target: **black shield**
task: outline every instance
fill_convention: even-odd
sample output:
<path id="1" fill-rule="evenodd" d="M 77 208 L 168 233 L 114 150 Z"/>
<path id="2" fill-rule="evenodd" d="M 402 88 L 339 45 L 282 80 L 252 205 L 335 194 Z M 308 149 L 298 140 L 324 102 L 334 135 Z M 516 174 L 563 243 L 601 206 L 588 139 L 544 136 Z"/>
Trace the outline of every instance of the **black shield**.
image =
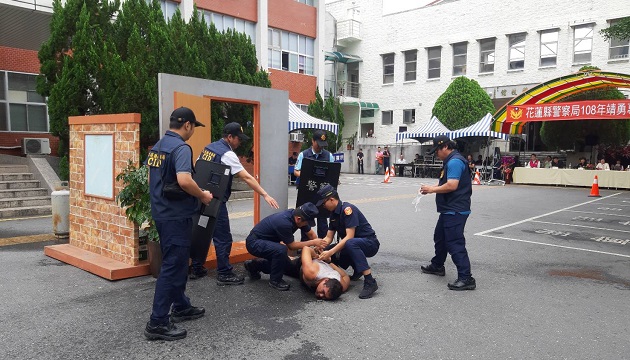
<path id="1" fill-rule="evenodd" d="M 317 203 L 317 191 L 325 185 L 329 184 L 336 189 L 339 182 L 341 163 L 334 163 L 321 161 L 305 158 L 302 162 L 300 178 L 300 182 L 298 186 L 298 194 L 296 204 L 297 207 L 307 202 Z"/>
<path id="2" fill-rule="evenodd" d="M 193 217 L 193 227 L 192 246 L 208 240 L 213 234 L 221 200 L 227 190 L 229 182 L 230 166 L 219 163 L 202 160 L 198 160 L 195 165 L 195 172 L 193 176 L 194 180 L 200 188 L 212 192 L 213 198 L 208 206 L 201 204 L 199 215 Z"/>

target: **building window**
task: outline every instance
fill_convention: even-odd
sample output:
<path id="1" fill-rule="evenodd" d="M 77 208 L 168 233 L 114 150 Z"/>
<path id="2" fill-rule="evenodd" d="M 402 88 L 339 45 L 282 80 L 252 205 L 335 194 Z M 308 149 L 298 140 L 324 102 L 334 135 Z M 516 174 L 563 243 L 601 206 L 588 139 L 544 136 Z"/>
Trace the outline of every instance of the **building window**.
<path id="1" fill-rule="evenodd" d="M 397 132 L 406 132 L 407 130 L 407 126 L 399 126 L 399 131 Z"/>
<path id="2" fill-rule="evenodd" d="M 573 63 L 577 64 L 584 63 L 590 63 L 591 61 L 592 48 L 593 32 L 593 24 L 586 24 L 588 25 L 576 26 L 574 29 L 574 50 Z"/>
<path id="3" fill-rule="evenodd" d="M 621 40 L 613 38 L 609 40 L 610 42 L 609 55 L 609 59 L 613 60 L 616 59 L 625 59 L 629 57 L 630 39 L 625 39 Z M 616 25 L 619 21 L 617 20 L 610 21 L 610 26 Z"/>
<path id="4" fill-rule="evenodd" d="M 382 111 L 382 125 L 392 125 L 393 123 L 393 111 Z"/>
<path id="5" fill-rule="evenodd" d="M 540 32 L 540 67 L 549 66 L 555 66 L 557 63 L 558 37 L 559 31 L 557 28 L 552 30 L 546 30 Z"/>
<path id="6" fill-rule="evenodd" d="M 453 51 L 453 70 L 452 75 L 455 76 L 466 75 L 467 49 L 467 45 L 466 41 L 461 43 L 454 44 L 452 45 Z"/>
<path id="7" fill-rule="evenodd" d="M 285 31 L 270 28 L 268 31 L 269 40 L 268 51 L 269 68 L 281 69 L 287 71 L 310 75 L 314 75 L 314 39 L 312 38 Z"/>
<path id="8" fill-rule="evenodd" d="M 405 81 L 416 81 L 417 56 L 417 50 L 410 50 L 404 52 L 405 58 Z"/>
<path id="9" fill-rule="evenodd" d="M 390 53 L 388 54 L 384 54 L 382 55 L 383 67 L 383 84 L 389 84 L 394 82 L 394 63 L 395 55 L 394 53 Z"/>
<path id="10" fill-rule="evenodd" d="M 403 123 L 406 124 L 411 124 L 415 123 L 415 109 L 406 109 L 404 110 L 403 111 Z"/>
<path id="11" fill-rule="evenodd" d="M 0 71 L 0 131 L 48 132 L 48 118 L 47 107 L 45 103 L 45 99 L 36 92 L 36 79 L 37 75 L 20 73 L 6 72 Z"/>
<path id="12" fill-rule="evenodd" d="M 480 64 L 479 73 L 488 73 L 494 71 L 495 57 L 495 47 L 496 39 L 492 38 L 488 39 L 479 40 L 480 52 Z"/>
<path id="13" fill-rule="evenodd" d="M 525 47 L 526 33 L 521 33 L 517 34 L 513 34 L 509 35 L 509 64 L 508 69 L 511 70 L 520 69 L 524 69 Z"/>
<path id="14" fill-rule="evenodd" d="M 375 117 L 374 116 L 374 109 L 368 109 L 364 110 L 361 110 L 361 118 Z"/>
<path id="15" fill-rule="evenodd" d="M 256 24 L 250 21 L 229 16 L 204 10 L 199 11 L 207 24 L 214 24 L 217 31 L 224 32 L 230 29 L 234 31 L 242 33 L 250 37 L 252 43 L 255 43 L 256 37 Z"/>
<path id="16" fill-rule="evenodd" d="M 440 77 L 441 57 L 441 47 L 433 47 L 427 49 L 428 57 L 428 78 L 431 79 Z"/>
<path id="17" fill-rule="evenodd" d="M 167 21 L 169 21 L 175 14 L 178 8 L 178 3 L 176 2 L 165 0 L 161 0 L 161 9 L 164 16 Z M 150 1 L 147 2 L 150 4 Z"/>
<path id="18" fill-rule="evenodd" d="M 308 113 L 308 105 L 304 104 L 296 104 L 297 107 L 301 110 L 306 113 Z"/>
<path id="19" fill-rule="evenodd" d="M 296 0 L 296 1 L 307 5 L 314 6 L 314 0 Z"/>

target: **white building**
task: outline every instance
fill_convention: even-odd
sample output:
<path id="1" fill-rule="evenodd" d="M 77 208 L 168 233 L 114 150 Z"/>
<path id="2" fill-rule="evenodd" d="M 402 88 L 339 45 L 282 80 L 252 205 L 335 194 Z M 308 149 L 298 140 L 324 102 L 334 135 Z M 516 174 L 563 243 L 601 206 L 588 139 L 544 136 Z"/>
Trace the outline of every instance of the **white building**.
<path id="1" fill-rule="evenodd" d="M 630 15 L 630 0 L 561 0 L 553 1 L 541 0 L 515 1 L 493 0 L 326 0 L 327 34 L 336 34 L 336 39 L 326 39 L 326 44 L 348 63 L 336 62 L 337 72 L 330 66 L 326 67 L 327 88 L 334 89 L 344 104 L 345 124 L 342 137 L 349 138 L 357 132 L 359 139 L 355 146 L 395 144 L 395 133 L 416 129 L 431 118 L 433 105 L 455 77 L 463 75 L 475 80 L 486 90 L 498 108 L 515 96 L 534 85 L 576 72 L 583 65 L 592 65 L 611 72 L 630 74 L 629 41 L 606 42 L 599 32 L 617 19 Z M 371 117 L 359 117 L 359 102 L 377 109 Z M 375 138 L 365 139 L 366 134 L 372 128 Z M 347 87 L 350 79 L 352 88 Z"/>

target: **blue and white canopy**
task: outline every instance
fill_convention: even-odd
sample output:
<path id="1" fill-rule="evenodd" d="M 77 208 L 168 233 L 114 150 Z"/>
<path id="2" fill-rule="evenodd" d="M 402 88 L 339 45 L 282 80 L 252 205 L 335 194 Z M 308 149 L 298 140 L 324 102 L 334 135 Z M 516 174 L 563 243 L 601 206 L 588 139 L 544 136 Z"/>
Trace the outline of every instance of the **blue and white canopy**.
<path id="1" fill-rule="evenodd" d="M 422 142 L 433 138 L 440 135 L 448 135 L 451 131 L 444 125 L 439 121 L 437 117 L 433 116 L 430 121 L 422 126 L 418 130 L 411 132 L 401 132 L 396 134 L 396 142 L 405 139 L 411 139 L 416 140 Z"/>
<path id="2" fill-rule="evenodd" d="M 462 129 L 452 131 L 448 134 L 451 139 L 454 139 L 468 137 L 486 137 L 499 138 L 505 140 L 509 140 L 509 134 L 507 134 L 491 131 L 491 126 L 493 119 L 492 115 L 488 112 L 481 120 L 470 126 Z"/>
<path id="3" fill-rule="evenodd" d="M 289 99 L 289 113 L 288 132 L 300 129 L 317 129 L 324 130 L 338 134 L 338 124 L 319 119 L 312 116 L 303 111 L 299 108 Z"/>

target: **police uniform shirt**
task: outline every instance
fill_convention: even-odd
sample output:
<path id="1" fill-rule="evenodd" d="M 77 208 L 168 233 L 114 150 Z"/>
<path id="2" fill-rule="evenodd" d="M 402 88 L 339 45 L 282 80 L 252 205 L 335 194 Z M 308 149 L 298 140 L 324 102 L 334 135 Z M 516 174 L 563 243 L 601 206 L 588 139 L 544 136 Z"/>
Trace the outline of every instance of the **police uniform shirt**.
<path id="1" fill-rule="evenodd" d="M 196 214 L 198 207 L 198 202 L 196 198 L 192 196 L 188 198 L 180 200 L 169 200 L 162 196 L 162 170 L 164 170 L 164 177 L 165 181 L 176 181 L 176 174 L 183 173 L 192 174 L 192 154 L 190 146 L 180 146 L 170 155 L 170 162 L 171 166 L 166 170 L 161 167 L 167 164 L 166 157 L 161 157 L 166 154 L 161 154 L 157 151 L 167 144 L 176 145 L 184 143 L 183 138 L 178 134 L 169 130 L 165 134 L 163 138 L 153 147 L 146 162 L 150 170 L 150 189 L 152 217 L 156 220 L 171 220 L 191 217 Z"/>
<path id="2" fill-rule="evenodd" d="M 300 172 L 302 163 L 304 157 L 302 152 L 299 153 L 294 169 Z M 317 160 L 322 161 L 334 162 L 334 158 L 331 152 L 328 160 L 321 158 L 320 158 L 323 151 L 320 151 L 320 153 L 314 153 L 317 157 L 316 161 Z"/>
<path id="3" fill-rule="evenodd" d="M 333 230 L 337 232 L 341 238 L 345 238 L 347 228 L 355 228 L 355 238 L 363 238 L 374 237 L 375 233 L 371 226 L 368 222 L 366 218 L 356 206 L 347 202 L 342 202 L 340 200 L 337 206 L 330 218 L 329 225 L 329 230 Z"/>
<path id="4" fill-rule="evenodd" d="M 250 236 L 254 236 L 255 238 L 279 243 L 280 242 L 287 244 L 294 242 L 294 233 L 299 229 L 294 220 L 293 213 L 293 209 L 289 209 L 284 211 L 273 214 L 261 220 L 252 230 Z M 311 230 L 311 226 L 307 225 L 301 228 L 307 232 Z"/>

